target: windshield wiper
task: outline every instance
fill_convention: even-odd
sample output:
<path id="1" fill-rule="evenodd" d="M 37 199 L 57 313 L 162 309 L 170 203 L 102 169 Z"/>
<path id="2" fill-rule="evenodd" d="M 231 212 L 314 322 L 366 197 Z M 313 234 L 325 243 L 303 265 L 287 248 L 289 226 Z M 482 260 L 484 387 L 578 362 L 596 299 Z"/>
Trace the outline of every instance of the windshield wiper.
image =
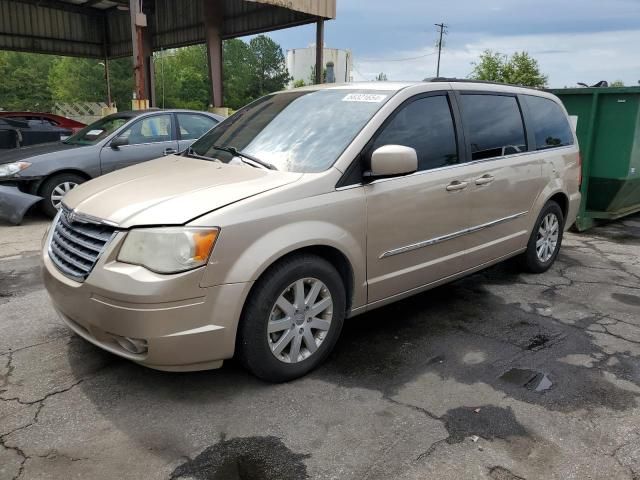
<path id="1" fill-rule="evenodd" d="M 272 164 L 257 158 L 253 156 L 238 150 L 235 147 L 229 146 L 228 147 L 216 145 L 212 145 L 210 148 L 221 151 L 227 152 L 251 165 L 256 166 L 260 166 L 267 169 L 274 170 L 278 169 Z"/>
<path id="2" fill-rule="evenodd" d="M 183 153 L 183 155 L 194 158 L 203 160 L 221 162 L 218 159 L 210 157 L 197 154 L 193 151 L 192 147 L 188 147 Z"/>

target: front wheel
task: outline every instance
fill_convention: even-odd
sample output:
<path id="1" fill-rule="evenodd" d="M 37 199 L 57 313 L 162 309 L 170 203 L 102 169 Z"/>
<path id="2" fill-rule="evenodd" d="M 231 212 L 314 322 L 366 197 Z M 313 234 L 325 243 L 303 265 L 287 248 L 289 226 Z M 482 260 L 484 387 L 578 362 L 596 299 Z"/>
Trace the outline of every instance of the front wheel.
<path id="1" fill-rule="evenodd" d="M 562 210 L 558 204 L 553 201 L 549 201 L 543 208 L 537 220 L 528 242 L 527 249 L 520 257 L 520 263 L 525 270 L 532 273 L 542 273 L 548 270 L 554 262 L 558 254 L 562 242 L 564 226 L 564 218 Z"/>
<path id="2" fill-rule="evenodd" d="M 345 314 L 345 290 L 341 277 L 333 266 L 325 260 L 314 255 L 299 255 L 285 260 L 268 270 L 256 284 L 245 306 L 238 332 L 238 356 L 243 365 L 256 376 L 267 381 L 279 382 L 291 380 L 304 375 L 322 363 L 333 349 L 341 331 Z"/>
<path id="3" fill-rule="evenodd" d="M 45 214 L 52 218 L 56 215 L 63 198 L 67 193 L 80 184 L 87 180 L 81 176 L 73 173 L 61 173 L 47 178 L 43 183 L 40 189 L 40 194 L 43 198 L 42 208 Z"/>

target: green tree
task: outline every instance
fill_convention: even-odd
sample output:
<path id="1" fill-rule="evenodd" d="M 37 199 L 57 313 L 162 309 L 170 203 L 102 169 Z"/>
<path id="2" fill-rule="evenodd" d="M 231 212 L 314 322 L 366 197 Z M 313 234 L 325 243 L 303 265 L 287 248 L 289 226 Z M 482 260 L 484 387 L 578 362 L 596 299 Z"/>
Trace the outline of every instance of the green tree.
<path id="1" fill-rule="evenodd" d="M 611 82 L 609 86 L 612 87 L 623 87 L 625 86 L 624 81 L 620 80 L 616 80 L 612 82 Z"/>
<path id="2" fill-rule="evenodd" d="M 279 45 L 267 37 L 262 35 L 253 39 L 249 44 L 239 39 L 225 41 L 223 45 L 223 61 L 224 105 L 233 109 L 237 109 L 266 94 L 285 88 L 289 78 L 282 51 Z M 211 102 L 210 95 L 207 54 L 205 45 L 196 45 L 157 53 L 155 57 L 155 84 L 157 101 L 161 106 L 164 91 L 164 107 L 169 108 L 187 108 L 205 110 Z"/>
<path id="3" fill-rule="evenodd" d="M 224 66 L 224 105 L 233 109 L 238 109 L 245 105 L 254 99 L 251 92 L 251 81 L 253 66 L 256 60 L 253 52 L 247 43 L 239 39 L 233 39 L 224 42 L 223 50 Z"/>
<path id="4" fill-rule="evenodd" d="M 53 102 L 48 80 L 49 70 L 53 61 L 53 57 L 45 55 L 4 51 L 0 51 L 0 108 L 7 110 L 34 110 L 47 111 L 52 108 Z"/>
<path id="5" fill-rule="evenodd" d="M 54 102 L 64 102 L 68 103 L 81 102 L 107 102 L 107 92 L 104 63 L 99 60 L 67 57 L 56 57 L 53 61 L 48 76 L 48 80 L 52 98 Z M 112 100 L 120 110 L 130 110 L 133 85 L 131 60 L 126 58 L 109 61 L 109 69 Z"/>
<path id="6" fill-rule="evenodd" d="M 156 53 L 154 57 L 156 102 L 162 107 L 164 102 L 164 108 L 184 108 L 198 110 L 206 110 L 210 102 L 209 95 L 209 82 L 206 47 L 205 45 L 196 45 L 188 47 Z"/>
<path id="7" fill-rule="evenodd" d="M 264 35 L 260 35 L 249 41 L 249 46 L 254 58 L 254 62 L 252 66 L 252 82 L 251 95 L 255 98 L 280 90 L 284 89 L 290 80 L 289 74 L 286 68 L 285 58 L 281 47 L 270 38 Z"/>
<path id="8" fill-rule="evenodd" d="M 479 61 L 472 64 L 474 68 L 470 76 L 471 79 L 504 83 L 541 88 L 546 86 L 548 77 L 541 73 L 539 67 L 538 62 L 526 52 L 516 52 L 510 57 L 504 54 L 486 49 L 481 55 Z"/>

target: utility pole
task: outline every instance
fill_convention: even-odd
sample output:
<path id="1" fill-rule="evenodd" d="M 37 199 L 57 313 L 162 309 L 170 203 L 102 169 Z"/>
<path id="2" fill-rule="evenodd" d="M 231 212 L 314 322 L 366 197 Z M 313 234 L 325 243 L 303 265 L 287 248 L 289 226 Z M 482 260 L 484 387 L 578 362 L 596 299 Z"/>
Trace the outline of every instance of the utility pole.
<path id="1" fill-rule="evenodd" d="M 447 25 L 443 23 L 439 24 L 435 24 L 439 29 L 438 53 L 437 68 L 437 72 L 436 77 L 440 77 L 440 69 L 441 55 L 442 47 L 443 35 L 446 34 Z"/>

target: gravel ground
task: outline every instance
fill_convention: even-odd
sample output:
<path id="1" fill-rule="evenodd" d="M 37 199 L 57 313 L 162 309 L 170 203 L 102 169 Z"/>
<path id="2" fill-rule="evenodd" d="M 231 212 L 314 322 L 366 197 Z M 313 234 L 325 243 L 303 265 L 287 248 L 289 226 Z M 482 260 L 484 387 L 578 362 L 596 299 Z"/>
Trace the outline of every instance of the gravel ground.
<path id="1" fill-rule="evenodd" d="M 544 275 L 523 275 L 509 262 L 451 284 L 347 321 L 343 335 L 327 364 L 304 379 L 273 386 L 251 377 L 232 361 L 217 371 L 182 374 L 154 372 L 105 353 L 72 334 L 56 317 L 40 281 L 38 251 L 46 222 L 36 217 L 21 227 L 0 226 L 0 479 L 258 479 L 277 480 L 307 478 L 318 479 L 640 479 L 640 219 L 638 215 L 579 234 L 568 234 L 557 264 Z"/>

